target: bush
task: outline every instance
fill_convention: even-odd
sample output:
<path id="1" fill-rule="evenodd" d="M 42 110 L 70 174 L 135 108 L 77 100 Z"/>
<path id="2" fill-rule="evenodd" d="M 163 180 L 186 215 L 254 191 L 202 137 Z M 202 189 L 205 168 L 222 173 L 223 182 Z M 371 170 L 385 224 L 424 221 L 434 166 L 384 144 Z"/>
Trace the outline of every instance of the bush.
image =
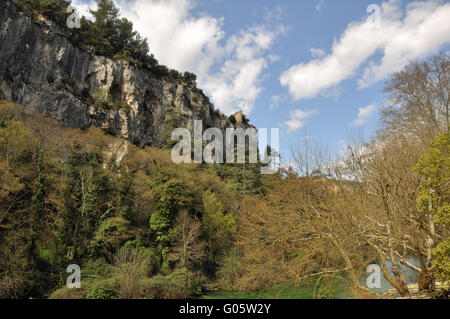
<path id="1" fill-rule="evenodd" d="M 95 284 L 88 288 L 87 294 L 86 295 L 86 299 L 116 299 L 117 295 L 117 293 L 114 287 L 114 282 L 111 280 L 107 280 Z"/>
<path id="2" fill-rule="evenodd" d="M 138 282 L 151 274 L 153 270 L 152 262 L 153 256 L 151 249 L 142 247 L 138 248 L 134 248 L 130 245 L 124 245 L 116 254 L 114 258 L 114 272 L 117 277 L 116 284 L 119 298 L 131 299 L 134 298 L 141 298 L 138 286 Z"/>
<path id="3" fill-rule="evenodd" d="M 236 248 L 232 250 L 222 257 L 220 263 L 219 261 L 220 267 L 217 273 L 218 279 L 217 284 L 221 289 L 226 290 L 233 290 L 237 286 L 239 278 L 243 276 L 244 272 L 244 268 L 242 264 L 242 257 Z"/>
<path id="4" fill-rule="evenodd" d="M 120 217 L 113 217 L 105 220 L 100 224 L 99 228 L 95 234 L 94 238 L 89 244 L 89 251 L 90 257 L 97 257 L 108 256 L 113 253 L 120 248 L 122 244 L 126 242 L 130 237 L 128 229 L 129 222 L 124 219 Z"/>
<path id="5" fill-rule="evenodd" d="M 141 280 L 139 283 L 139 289 L 143 298 L 160 299 L 185 299 L 201 292 L 201 280 L 192 273 L 185 269 L 180 269 L 167 276 L 158 275 L 151 278 Z"/>
<path id="6" fill-rule="evenodd" d="M 184 72 L 183 76 L 183 80 L 189 85 L 191 86 L 195 86 L 197 85 L 196 80 L 197 82 L 197 76 L 194 74 L 190 72 Z"/>
<path id="7" fill-rule="evenodd" d="M 109 264 L 108 264 L 104 258 L 99 258 L 97 259 L 88 261 L 85 265 L 84 263 L 82 267 L 83 272 L 82 274 L 84 279 L 96 279 L 108 277 L 112 274 L 113 270 L 113 267 Z"/>

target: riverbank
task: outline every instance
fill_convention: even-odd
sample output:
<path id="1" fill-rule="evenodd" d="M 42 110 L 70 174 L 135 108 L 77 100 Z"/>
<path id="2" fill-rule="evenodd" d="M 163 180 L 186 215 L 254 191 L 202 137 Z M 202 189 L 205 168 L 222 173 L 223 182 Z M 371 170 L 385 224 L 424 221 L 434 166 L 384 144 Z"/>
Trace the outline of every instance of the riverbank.
<path id="1" fill-rule="evenodd" d="M 436 282 L 435 285 L 436 290 L 432 293 L 424 292 L 419 292 L 418 284 L 412 284 L 407 286 L 410 292 L 410 296 L 404 297 L 400 295 L 396 289 L 390 289 L 383 294 L 387 299 L 431 299 L 438 298 L 445 295 L 445 291 L 448 291 L 449 287 L 449 283 Z M 448 292 L 447 295 L 448 297 Z"/>
<path id="2" fill-rule="evenodd" d="M 278 285 L 274 287 L 252 292 L 242 292 L 220 291 L 210 291 L 199 297 L 202 299 L 308 299 L 323 298 L 336 299 L 345 298 L 346 292 L 344 288 L 340 285 L 332 288 L 324 284 L 317 283 L 317 279 L 312 278 L 303 281 L 299 284 L 295 284 L 290 282 Z"/>
<path id="3" fill-rule="evenodd" d="M 252 292 L 214 291 L 209 291 L 200 297 L 200 299 L 314 299 L 318 298 L 339 299 L 347 299 L 352 298 L 342 285 L 332 289 L 323 285 L 317 284 L 315 279 L 309 279 L 297 285 L 290 283 L 285 283 L 274 287 Z M 419 292 L 417 283 L 408 285 L 411 295 L 407 297 L 402 297 L 393 287 L 380 294 L 387 299 L 424 299 L 443 298 L 446 292 L 449 288 L 449 283 L 445 284 L 440 282 L 436 282 L 436 289 L 434 293 L 429 293 Z M 324 294 L 324 289 L 329 290 Z"/>

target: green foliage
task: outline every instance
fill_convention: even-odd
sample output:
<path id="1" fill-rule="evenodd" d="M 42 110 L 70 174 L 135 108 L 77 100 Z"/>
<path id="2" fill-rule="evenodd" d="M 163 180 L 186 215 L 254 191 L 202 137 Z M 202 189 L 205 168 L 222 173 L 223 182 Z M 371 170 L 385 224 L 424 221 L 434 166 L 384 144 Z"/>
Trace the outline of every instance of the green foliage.
<path id="1" fill-rule="evenodd" d="M 448 132 L 440 134 L 436 137 L 427 153 L 422 157 L 417 166 L 416 169 L 423 178 L 419 190 L 419 194 L 417 201 L 419 209 L 425 213 L 431 213 L 434 217 L 437 224 L 448 230 L 450 226 L 450 134 Z M 436 247 L 433 251 L 434 256 L 433 265 L 434 270 L 438 277 L 446 281 L 450 279 L 450 239 L 446 239 Z"/>
<path id="2" fill-rule="evenodd" d="M 202 299 L 296 299 L 294 300 L 303 299 L 310 299 L 326 297 L 331 298 L 342 298 L 343 294 L 345 291 L 342 283 L 336 280 L 335 285 L 335 289 L 331 291 L 326 291 L 327 296 L 318 296 L 318 292 L 321 290 L 326 290 L 329 288 L 329 284 L 325 283 L 324 280 L 318 280 L 317 276 L 305 279 L 299 283 L 291 282 L 286 282 L 271 288 L 248 292 L 240 292 L 228 290 L 218 292 L 214 292 L 210 295 L 202 296 Z"/>
<path id="3" fill-rule="evenodd" d="M 111 264 L 107 263 L 106 259 L 104 258 L 98 258 L 96 259 L 89 259 L 86 263 L 82 265 L 82 275 L 85 280 L 96 279 L 106 278 L 111 276 L 113 272 L 113 268 Z"/>
<path id="4" fill-rule="evenodd" d="M 97 232 L 96 233 L 97 236 L 107 237 L 121 234 L 127 227 L 129 223 L 129 222 L 119 217 L 114 217 L 106 220 L 101 223 L 99 228 Z"/>
<path id="5" fill-rule="evenodd" d="M 217 200 L 215 194 L 208 190 L 203 194 L 203 204 L 204 210 L 202 224 L 202 229 L 205 237 L 208 241 L 208 258 L 211 264 L 216 265 L 217 258 L 221 258 L 223 252 L 232 247 L 236 231 L 237 223 L 235 217 L 231 214 L 223 215 L 223 206 L 221 202 Z"/>
<path id="6" fill-rule="evenodd" d="M 32 147 L 35 140 L 31 131 L 26 128 L 23 123 L 17 121 L 11 120 L 4 120 L 0 125 L 0 151 L 5 161 L 9 163 L 14 165 L 18 165 L 22 164 L 27 161 L 28 156 L 24 156 L 24 154 L 28 154 Z"/>
<path id="7" fill-rule="evenodd" d="M 93 285 L 87 290 L 86 299 L 116 299 L 117 292 L 116 291 L 114 287 L 114 283 L 109 280 L 105 280 L 107 281 L 100 282 Z"/>
<path id="8" fill-rule="evenodd" d="M 42 248 L 42 247 L 38 250 L 38 254 L 39 258 L 48 263 L 54 263 L 55 261 L 55 257 L 53 253 L 50 249 Z"/>
<path id="9" fill-rule="evenodd" d="M 158 275 L 140 282 L 140 286 L 145 296 L 152 299 L 183 299 L 193 295 L 199 294 L 201 291 L 201 283 L 194 275 L 194 274 L 185 269 L 180 269 L 175 271 L 171 274 L 166 276 Z"/>
<path id="10" fill-rule="evenodd" d="M 107 104 L 112 102 L 112 97 L 111 95 L 106 89 L 102 88 L 98 88 L 94 93 L 94 97 L 96 105 L 100 106 L 104 104 Z"/>
<path id="11" fill-rule="evenodd" d="M 135 206 L 134 201 L 136 194 L 133 188 L 133 183 L 134 175 L 123 171 L 117 181 L 116 187 L 117 189 L 117 193 L 115 205 L 116 207 L 116 215 L 121 216 L 130 221 L 134 215 Z"/>
<path id="12" fill-rule="evenodd" d="M 439 244 L 433 251 L 433 258 L 434 256 L 433 264 L 433 268 L 438 278 L 445 282 L 449 280 L 450 276 L 450 240 L 449 239 Z"/>
<path id="13" fill-rule="evenodd" d="M 444 133 L 437 136 L 431 146 L 429 151 L 422 157 L 416 168 L 420 175 L 424 177 L 419 189 L 420 193 L 417 201 L 420 209 L 425 212 L 431 211 L 436 218 L 436 222 L 448 227 L 450 226 L 450 211 L 449 207 L 450 203 L 450 133 Z"/>
<path id="14" fill-rule="evenodd" d="M 240 195 L 257 195 L 263 193 L 264 189 L 263 182 L 261 176 L 261 163 L 251 164 L 242 164 L 234 163 L 236 164 L 213 165 L 211 168 L 214 173 L 222 179 L 226 181 L 229 186 L 231 190 Z M 247 154 L 247 163 L 248 161 L 248 152 Z"/>
<path id="15" fill-rule="evenodd" d="M 231 290 L 235 288 L 238 284 L 238 279 L 244 274 L 241 255 L 238 249 L 234 248 L 226 252 L 226 253 L 219 261 L 220 267 L 217 273 L 218 278 L 217 285 L 222 289 L 227 290 Z"/>
<path id="16" fill-rule="evenodd" d="M 104 109 L 119 110 L 129 114 L 131 109 L 127 102 L 123 100 L 119 99 L 114 99 L 113 94 L 104 88 L 98 88 L 94 93 L 92 102 L 88 99 L 85 103 L 93 103 L 94 107 L 100 109 Z"/>
<path id="17" fill-rule="evenodd" d="M 79 258 L 83 253 L 80 247 L 86 247 L 86 243 L 94 234 L 96 228 L 98 227 L 100 218 L 103 214 L 101 193 L 109 188 L 109 181 L 107 176 L 102 170 L 102 155 L 95 151 L 91 152 L 87 152 L 76 150 L 70 152 L 64 169 L 67 175 L 62 194 L 63 205 L 60 211 L 62 223 L 58 231 L 60 237 L 65 246 L 70 247 L 71 252 L 68 254 L 73 258 Z"/>
<path id="18" fill-rule="evenodd" d="M 111 217 L 101 222 L 97 230 L 93 239 L 89 244 L 89 255 L 94 258 L 99 257 L 106 256 L 110 256 L 114 252 L 120 248 L 122 244 L 126 242 L 130 237 L 128 229 L 129 222 L 121 217 Z"/>
<path id="19" fill-rule="evenodd" d="M 173 232 L 172 225 L 175 217 L 181 209 L 189 207 L 192 200 L 192 194 L 188 188 L 181 182 L 176 180 L 169 180 L 160 187 L 159 186 L 157 197 L 157 204 L 155 209 L 150 218 L 150 228 L 156 237 L 156 241 L 165 244 L 172 242 Z"/>
<path id="20" fill-rule="evenodd" d="M 196 80 L 197 82 L 197 76 L 194 74 L 190 72 L 184 72 L 183 77 L 183 79 L 188 85 L 196 87 L 195 86 L 197 85 Z"/>
<path id="21" fill-rule="evenodd" d="M 36 114 L 28 117 L 21 106 L 0 102 L 0 298 L 50 297 L 55 298 L 127 298 L 188 297 L 200 292 L 204 277 L 214 278 L 217 266 L 216 260 L 231 247 L 236 223 L 232 213 L 235 199 L 222 180 L 200 165 L 173 165 L 168 151 L 159 149 L 139 149 L 131 145 L 120 163 L 109 147 L 118 141 L 97 129 L 85 130 L 63 129 L 53 121 Z M 180 255 L 180 244 L 184 241 L 177 227 L 182 212 L 194 220 L 194 228 L 198 231 L 192 244 L 195 248 L 195 262 L 188 263 L 189 271 L 173 259 L 173 255 Z M 78 263 L 82 269 L 83 282 L 82 289 L 68 289 L 65 285 L 67 264 Z"/>
<path id="22" fill-rule="evenodd" d="M 14 3 L 19 6 L 19 8 L 27 14 L 32 15 L 38 12 L 52 20 L 61 25 L 65 24 L 68 16 L 67 9 L 71 2 L 72 1 L 60 0 L 13 0 Z"/>

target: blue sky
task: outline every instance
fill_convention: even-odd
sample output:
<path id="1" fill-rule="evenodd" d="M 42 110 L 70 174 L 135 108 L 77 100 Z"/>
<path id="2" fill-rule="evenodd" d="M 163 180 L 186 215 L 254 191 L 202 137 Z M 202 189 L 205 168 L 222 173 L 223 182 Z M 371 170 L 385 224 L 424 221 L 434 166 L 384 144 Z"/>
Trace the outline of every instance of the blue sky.
<path id="1" fill-rule="evenodd" d="M 423 58 L 450 47 L 450 2 L 441 0 L 406 1 L 394 0 L 381 1 L 369 0 L 282 0 L 116 0 L 124 15 L 133 21 L 137 30 L 148 38 L 151 50 L 160 62 L 180 71 L 191 71 L 198 75 L 199 86 L 210 96 L 217 107 L 229 115 L 245 104 L 244 110 L 257 128 L 281 128 L 280 149 L 285 158 L 289 157 L 289 147 L 305 134 L 329 147 L 335 153 L 354 135 L 362 134 L 368 138 L 377 127 L 379 110 L 386 97 L 381 91 L 389 74 L 399 70 L 411 59 Z M 77 0 L 73 2 L 82 13 L 95 4 L 94 0 Z"/>

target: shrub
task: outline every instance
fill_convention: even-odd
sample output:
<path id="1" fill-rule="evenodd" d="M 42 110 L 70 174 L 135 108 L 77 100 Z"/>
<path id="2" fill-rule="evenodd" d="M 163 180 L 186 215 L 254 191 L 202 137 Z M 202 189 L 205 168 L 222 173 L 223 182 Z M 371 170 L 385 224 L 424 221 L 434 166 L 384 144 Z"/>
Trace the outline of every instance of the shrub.
<path id="1" fill-rule="evenodd" d="M 183 80 L 189 85 L 192 86 L 196 86 L 197 76 L 194 74 L 190 72 L 184 72 L 183 76 Z"/>
<path id="2" fill-rule="evenodd" d="M 130 235 L 128 230 L 129 222 L 121 217 L 113 217 L 105 220 L 100 224 L 99 228 L 95 234 L 94 239 L 90 242 L 89 247 L 89 253 L 91 257 L 97 257 L 106 256 L 110 254 L 115 252 L 125 242 L 130 239 Z"/>
<path id="3" fill-rule="evenodd" d="M 108 277 L 112 274 L 113 270 L 112 266 L 106 262 L 105 258 L 96 258 L 98 259 L 91 260 L 82 266 L 83 272 L 83 278 L 92 279 L 96 279 L 101 278 Z"/>
<path id="4" fill-rule="evenodd" d="M 166 276 L 158 275 L 151 278 L 141 280 L 139 283 L 139 289 L 143 298 L 160 299 L 185 299 L 201 292 L 201 283 L 200 279 L 186 269 L 178 269 L 171 274 Z"/>
<path id="5" fill-rule="evenodd" d="M 114 258 L 114 272 L 117 277 L 116 284 L 119 298 L 124 298 L 128 299 L 135 298 L 140 298 L 140 295 L 138 285 L 139 280 L 143 279 L 152 274 L 152 263 L 153 255 L 151 249 L 141 247 L 139 248 L 134 248 L 129 245 L 124 245 L 116 254 Z"/>
<path id="6" fill-rule="evenodd" d="M 87 294 L 86 295 L 86 299 L 116 299 L 117 295 L 117 293 L 114 287 L 114 282 L 111 280 L 106 280 L 95 284 L 88 288 Z"/>

